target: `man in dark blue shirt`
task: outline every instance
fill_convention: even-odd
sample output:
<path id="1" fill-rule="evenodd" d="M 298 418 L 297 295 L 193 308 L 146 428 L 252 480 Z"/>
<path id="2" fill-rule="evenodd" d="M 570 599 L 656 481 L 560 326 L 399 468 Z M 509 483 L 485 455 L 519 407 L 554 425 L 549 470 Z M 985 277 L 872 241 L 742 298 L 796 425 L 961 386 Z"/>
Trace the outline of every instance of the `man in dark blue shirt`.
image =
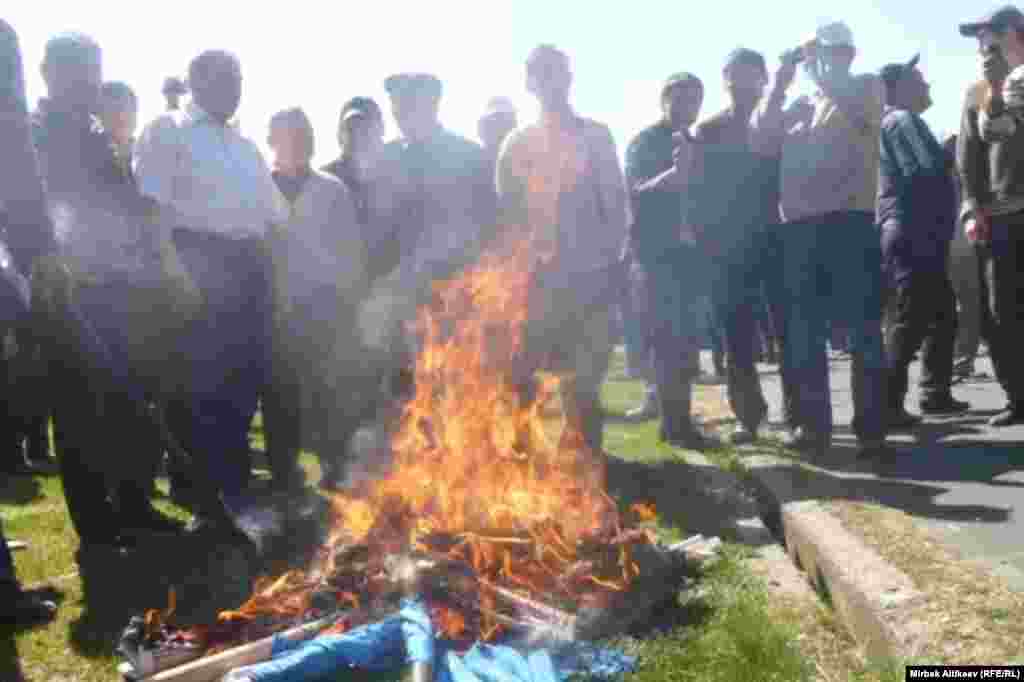
<path id="1" fill-rule="evenodd" d="M 704 266 L 706 259 L 698 247 L 698 225 L 693 224 L 689 216 L 692 196 L 688 188 L 694 180 L 694 147 L 689 130 L 697 118 L 704 94 L 703 83 L 693 74 L 679 73 L 670 77 L 662 90 L 662 120 L 640 132 L 629 145 L 626 155 L 626 178 L 632 206 L 631 245 L 634 258 L 646 273 L 650 335 L 662 423 L 660 434 L 662 440 L 677 446 L 698 450 L 713 446 L 714 442 L 695 425 L 691 415 L 691 384 L 699 373 L 700 326 L 700 300 L 705 291 L 708 271 Z"/>
<path id="2" fill-rule="evenodd" d="M 888 388 L 889 427 L 909 427 L 919 419 L 905 411 L 904 403 L 908 387 L 908 369 L 918 349 L 922 349 L 921 410 L 925 415 L 964 412 L 969 404 L 953 399 L 951 389 L 956 323 L 955 298 L 948 272 L 948 255 L 955 225 L 954 187 L 944 151 L 920 115 L 932 105 L 928 86 L 917 66 L 918 56 L 905 64 L 887 64 L 879 73 L 885 85 L 888 105 L 882 118 L 877 216 L 880 225 L 884 271 L 894 299 L 885 344 L 891 370 Z"/>

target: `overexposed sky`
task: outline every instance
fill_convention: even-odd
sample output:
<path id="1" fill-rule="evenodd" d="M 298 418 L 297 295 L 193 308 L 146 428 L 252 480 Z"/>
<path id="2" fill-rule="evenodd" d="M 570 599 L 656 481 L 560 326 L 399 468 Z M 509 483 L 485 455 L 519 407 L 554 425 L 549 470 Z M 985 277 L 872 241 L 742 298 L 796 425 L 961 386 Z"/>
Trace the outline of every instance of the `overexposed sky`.
<path id="1" fill-rule="evenodd" d="M 992 6 L 910 0 L 779 0 L 770 3 L 586 2 L 579 0 L 520 0 L 490 3 L 455 0 L 329 3 L 298 0 L 271 3 L 181 0 L 172 3 L 92 1 L 80 2 L 40 0 L 8 4 L 3 15 L 19 33 L 26 61 L 30 97 L 33 101 L 44 93 L 38 67 L 46 38 L 65 29 L 90 33 L 104 49 L 106 79 L 127 81 L 140 95 L 142 122 L 160 113 L 164 101 L 159 92 L 163 77 L 185 73 L 189 60 L 206 48 L 233 50 L 242 60 L 243 78 L 242 130 L 262 144 L 268 119 L 277 109 L 301 104 L 311 116 L 318 135 L 317 162 L 326 162 L 336 154 L 335 129 L 339 106 L 352 95 L 371 95 L 383 105 L 391 134 L 394 130 L 382 82 L 387 75 L 402 70 L 432 71 L 445 82 L 441 116 L 448 127 L 475 140 L 476 120 L 491 95 L 511 96 L 527 119 L 536 111 L 524 88 L 523 61 L 531 48 L 541 42 L 555 43 L 571 55 L 576 76 L 574 99 L 578 112 L 610 124 L 621 151 L 637 131 L 657 118 L 657 94 L 666 75 L 685 69 L 696 73 L 706 84 L 705 115 L 724 105 L 720 74 L 723 59 L 737 45 L 761 50 L 773 69 L 781 52 L 811 35 L 818 23 L 841 18 L 851 26 L 860 52 L 854 71 L 873 71 L 890 61 L 904 61 L 918 51 L 936 104 L 926 117 L 938 134 L 957 130 L 964 89 L 979 74 L 974 41 L 959 37 L 957 23 L 980 16 Z M 801 75 L 793 92 L 807 91 Z"/>

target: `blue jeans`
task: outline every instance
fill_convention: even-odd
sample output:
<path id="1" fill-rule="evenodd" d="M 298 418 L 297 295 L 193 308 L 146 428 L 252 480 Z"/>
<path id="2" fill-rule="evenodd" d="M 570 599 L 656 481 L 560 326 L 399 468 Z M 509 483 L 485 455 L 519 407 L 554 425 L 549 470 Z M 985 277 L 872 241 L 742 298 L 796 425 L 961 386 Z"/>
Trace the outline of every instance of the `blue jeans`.
<path id="1" fill-rule="evenodd" d="M 258 240 L 235 240 L 184 230 L 174 230 L 174 241 L 184 266 L 203 296 L 203 308 L 186 327 L 181 344 L 186 376 L 184 393 L 170 406 L 172 425 L 198 470 L 194 472 L 208 499 L 212 493 L 223 493 L 226 498 L 241 495 L 248 485 L 250 466 L 248 432 L 267 373 L 271 318 L 269 300 L 268 266 L 263 249 Z"/>
<path id="2" fill-rule="evenodd" d="M 882 284 L 880 235 L 871 213 L 850 211 L 832 213 L 779 226 L 781 286 L 786 310 L 784 355 L 794 393 L 792 423 L 815 435 L 828 440 L 833 430 L 831 396 L 826 348 L 830 325 L 839 324 L 849 331 L 853 363 L 851 379 L 854 407 L 853 431 L 861 442 L 883 439 L 885 435 L 887 361 L 885 356 L 881 330 L 883 288 Z"/>

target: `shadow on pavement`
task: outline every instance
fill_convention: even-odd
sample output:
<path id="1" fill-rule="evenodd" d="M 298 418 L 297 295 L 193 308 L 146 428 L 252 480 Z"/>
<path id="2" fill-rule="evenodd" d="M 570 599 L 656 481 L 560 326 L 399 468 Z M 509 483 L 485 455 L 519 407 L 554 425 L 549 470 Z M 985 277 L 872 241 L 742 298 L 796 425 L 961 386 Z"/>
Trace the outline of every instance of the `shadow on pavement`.
<path id="1" fill-rule="evenodd" d="M 834 445 L 824 457 L 819 459 L 799 458 L 815 468 L 785 468 L 792 484 L 794 500 L 842 500 L 871 503 L 901 510 L 914 516 L 951 522 L 1004 523 L 1011 519 L 1012 509 L 984 504 L 947 504 L 936 502 L 936 498 L 948 493 L 959 483 L 975 483 L 993 486 L 1024 488 L 1023 482 L 995 480 L 1008 472 L 1024 470 L 1024 443 L 997 443 L 974 441 L 957 441 L 950 443 L 931 443 L 926 450 L 915 443 L 890 443 L 891 450 L 888 456 L 867 460 L 856 458 L 856 444 L 852 437 L 837 436 Z M 765 473 L 771 475 L 771 466 Z"/>

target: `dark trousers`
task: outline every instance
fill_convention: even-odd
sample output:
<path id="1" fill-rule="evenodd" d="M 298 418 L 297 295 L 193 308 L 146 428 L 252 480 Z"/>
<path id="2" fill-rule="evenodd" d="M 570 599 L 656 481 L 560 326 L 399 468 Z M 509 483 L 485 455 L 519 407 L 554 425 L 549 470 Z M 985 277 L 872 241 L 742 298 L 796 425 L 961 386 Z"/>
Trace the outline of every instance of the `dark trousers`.
<path id="1" fill-rule="evenodd" d="M 737 247 L 721 258 L 711 284 L 713 315 L 721 332 L 725 357 L 728 400 L 732 410 L 739 422 L 750 430 L 756 430 L 766 416 L 768 407 L 763 395 L 756 363 L 760 345 L 758 313 L 762 304 L 760 294 L 761 274 L 757 250 L 752 243 L 748 246 Z"/>
<path id="2" fill-rule="evenodd" d="M 156 442 L 148 439 L 148 426 L 144 414 L 145 390 L 134 378 L 129 361 L 130 317 L 132 289 L 123 284 L 105 286 L 85 285 L 78 287 L 74 296 L 74 315 L 64 315 L 45 324 L 49 334 L 63 336 L 63 341 L 46 345 L 53 387 L 55 447 L 71 523 L 83 542 L 103 542 L 112 539 L 133 515 L 146 509 L 149 503 L 149 493 L 160 453 Z"/>
<path id="3" fill-rule="evenodd" d="M 881 331 L 882 302 L 881 250 L 879 233 L 872 214 L 864 212 L 838 212 L 781 225 L 779 229 L 781 281 L 786 303 L 784 342 L 784 360 L 793 396 L 793 422 L 819 437 L 830 438 L 833 428 L 830 382 L 826 345 L 830 323 L 839 323 L 848 330 L 853 360 L 851 380 L 854 406 L 853 430 L 860 441 L 873 441 L 885 436 L 885 396 L 888 371 Z"/>
<path id="4" fill-rule="evenodd" d="M 1017 346 L 1024 337 L 1024 233 L 1024 212 L 1011 215 L 992 218 L 991 244 L 982 260 L 983 330 L 988 329 L 987 337 L 997 377 L 1006 393 L 1009 405 L 1024 408 L 1024 361 L 1020 357 Z"/>
<path id="5" fill-rule="evenodd" d="M 908 389 L 909 367 L 920 348 L 922 355 L 922 371 L 920 379 L 921 400 L 948 397 L 952 381 L 953 359 L 957 325 L 957 318 L 954 292 L 947 272 L 914 272 L 893 287 L 889 322 L 886 332 L 886 349 L 891 373 L 889 381 L 888 406 L 891 411 L 903 408 Z"/>
<path id="6" fill-rule="evenodd" d="M 0 595 L 6 595 L 6 591 L 16 587 L 18 583 L 15 572 L 12 555 L 6 543 L 6 539 L 3 533 L 2 525 L 0 525 Z"/>
<path id="7" fill-rule="evenodd" d="M 247 487 L 250 475 L 249 428 L 258 403 L 258 396 L 265 383 L 270 329 L 269 268 L 263 244 L 257 239 L 233 240 L 211 234 L 175 229 L 173 239 L 182 263 L 203 296 L 203 303 L 198 313 L 186 324 L 179 348 L 184 375 L 184 387 L 168 407 L 168 418 L 183 447 L 193 458 L 195 481 L 200 487 L 200 505 L 216 506 L 214 499 L 219 493 L 229 498 L 241 495 Z"/>
<path id="8" fill-rule="evenodd" d="M 766 316 L 771 319 L 772 334 L 779 349 L 778 368 L 782 398 L 782 419 L 788 428 L 797 428 L 795 401 L 796 389 L 788 365 L 785 351 L 788 310 L 782 264 L 782 236 L 780 232 L 786 226 L 772 225 L 765 229 L 761 235 L 761 267 L 763 286 L 763 293 L 766 303 Z"/>
<path id="9" fill-rule="evenodd" d="M 662 264 L 648 269 L 648 285 L 651 345 L 662 420 L 661 431 L 662 438 L 674 438 L 692 427 L 691 415 L 692 383 L 700 374 L 699 352 L 702 344 L 703 328 L 701 298 L 704 292 L 702 277 L 692 270 L 697 256 L 694 251 L 691 257 L 674 264 Z"/>

